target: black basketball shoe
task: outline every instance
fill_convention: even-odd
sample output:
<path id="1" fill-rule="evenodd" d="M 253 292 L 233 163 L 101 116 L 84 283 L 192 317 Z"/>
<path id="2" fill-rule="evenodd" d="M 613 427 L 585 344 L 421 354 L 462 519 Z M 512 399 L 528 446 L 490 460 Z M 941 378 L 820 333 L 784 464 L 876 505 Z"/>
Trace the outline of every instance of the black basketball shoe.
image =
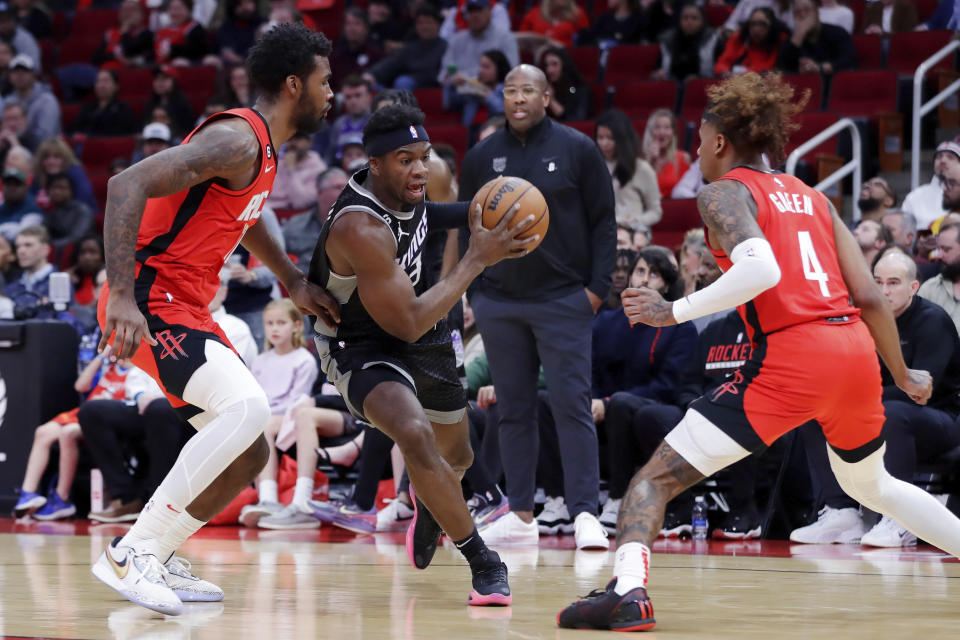
<path id="1" fill-rule="evenodd" d="M 653 628 L 656 624 L 652 603 L 648 596 L 645 588 L 638 587 L 621 596 L 613 590 L 617 581 L 615 577 L 607 586 L 605 590 L 595 590 L 587 596 L 563 609 L 557 616 L 558 627 L 569 628 L 611 630 L 624 632 L 631 631 L 645 631 Z"/>
<path id="2" fill-rule="evenodd" d="M 414 507 L 414 516 L 407 530 L 405 541 L 408 557 L 411 563 L 415 568 L 423 570 L 429 566 L 436 551 L 441 535 L 443 531 L 430 512 L 420 500 L 415 496 L 413 486 L 410 485 L 410 494 Z"/>
<path id="3" fill-rule="evenodd" d="M 508 572 L 506 566 L 495 551 L 487 549 L 470 562 L 473 588 L 468 597 L 468 604 L 472 606 L 508 606 L 513 602 L 508 582 Z"/>

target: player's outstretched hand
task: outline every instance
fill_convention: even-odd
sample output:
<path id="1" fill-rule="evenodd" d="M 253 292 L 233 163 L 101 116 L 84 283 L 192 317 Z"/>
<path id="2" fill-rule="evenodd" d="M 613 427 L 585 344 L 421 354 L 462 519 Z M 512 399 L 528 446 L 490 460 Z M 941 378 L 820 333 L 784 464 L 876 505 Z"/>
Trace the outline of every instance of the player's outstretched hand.
<path id="1" fill-rule="evenodd" d="M 516 258 L 526 256 L 540 239 L 538 234 L 525 239 L 518 238 L 534 221 L 534 216 L 530 215 L 512 227 L 509 226 L 519 207 L 515 205 L 505 214 L 494 228 L 488 230 L 482 224 L 482 207 L 478 203 L 471 214 L 470 223 L 471 234 L 468 252 L 472 252 L 484 265 L 489 266 L 493 265 L 505 258 Z"/>
<path id="2" fill-rule="evenodd" d="M 902 381 L 897 382 L 898 387 L 902 389 L 914 402 L 924 406 L 932 395 L 932 376 L 928 371 L 920 370 L 908 369 L 906 379 Z"/>
<path id="3" fill-rule="evenodd" d="M 621 295 L 622 308 L 629 321 L 631 326 L 641 323 L 656 327 L 668 326 L 676 324 L 672 309 L 672 303 L 665 300 L 660 293 L 650 288 L 644 287 L 640 288 L 626 288 Z"/>
<path id="4" fill-rule="evenodd" d="M 110 338 L 116 333 L 112 351 L 108 351 L 111 362 L 128 359 L 132 357 L 139 347 L 141 340 L 145 340 L 152 346 L 156 346 L 157 342 L 150 334 L 146 320 L 132 297 L 118 295 L 112 290 L 109 295 L 106 310 L 106 319 L 98 349 L 98 353 L 103 353 L 107 349 Z"/>
<path id="5" fill-rule="evenodd" d="M 310 315 L 315 315 L 329 328 L 334 329 L 340 320 L 339 309 L 339 303 L 323 288 L 301 277 L 288 291 L 291 300 L 301 312 Z"/>

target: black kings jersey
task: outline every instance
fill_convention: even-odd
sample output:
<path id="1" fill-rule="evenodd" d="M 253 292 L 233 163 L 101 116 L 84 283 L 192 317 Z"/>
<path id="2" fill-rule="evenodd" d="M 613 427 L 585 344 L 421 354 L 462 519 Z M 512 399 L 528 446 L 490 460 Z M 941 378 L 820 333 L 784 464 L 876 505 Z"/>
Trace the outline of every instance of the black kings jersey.
<path id="1" fill-rule="evenodd" d="M 331 270 L 325 249 L 331 226 L 341 216 L 348 212 L 360 212 L 379 220 L 389 228 L 396 244 L 396 261 L 409 277 L 418 296 L 431 287 L 436 277 L 434 269 L 426 268 L 424 251 L 429 230 L 425 203 L 421 202 L 410 212 L 401 212 L 387 208 L 364 185 L 368 177 L 368 169 L 364 168 L 354 174 L 332 208 L 323 226 L 312 258 L 308 275 L 308 280 L 325 288 L 340 302 L 341 321 L 335 331 L 316 320 L 313 326 L 320 335 L 345 343 L 372 342 L 388 345 L 407 344 L 383 330 L 365 309 L 357 291 L 356 276 L 341 276 Z M 443 322 L 421 337 L 418 343 L 435 343 L 449 341 L 450 336 Z"/>

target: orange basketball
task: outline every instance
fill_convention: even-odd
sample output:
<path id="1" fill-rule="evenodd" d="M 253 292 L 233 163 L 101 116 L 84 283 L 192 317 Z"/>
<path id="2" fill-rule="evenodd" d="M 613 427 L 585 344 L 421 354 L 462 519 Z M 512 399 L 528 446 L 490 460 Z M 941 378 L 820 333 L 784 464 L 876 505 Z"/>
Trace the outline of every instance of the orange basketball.
<path id="1" fill-rule="evenodd" d="M 518 209 L 510 223 L 511 228 L 530 215 L 534 216 L 534 223 L 518 237 L 526 238 L 539 234 L 540 238 L 530 249 L 535 249 L 543 240 L 549 227 L 549 211 L 543 194 L 531 183 L 521 178 L 506 176 L 501 176 L 488 182 L 480 188 L 471 203 L 471 213 L 478 204 L 482 206 L 482 225 L 488 229 L 493 229 L 514 204 L 520 203 Z"/>

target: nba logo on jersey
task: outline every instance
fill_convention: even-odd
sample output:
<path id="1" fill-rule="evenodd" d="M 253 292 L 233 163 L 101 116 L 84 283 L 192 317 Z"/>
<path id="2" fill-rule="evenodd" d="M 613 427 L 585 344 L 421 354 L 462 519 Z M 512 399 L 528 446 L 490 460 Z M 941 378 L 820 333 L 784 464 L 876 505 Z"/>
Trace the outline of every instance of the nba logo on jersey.
<path id="1" fill-rule="evenodd" d="M 418 139 L 418 134 L 416 130 L 415 126 L 411 125 L 409 128 L 409 130 L 413 139 Z"/>

